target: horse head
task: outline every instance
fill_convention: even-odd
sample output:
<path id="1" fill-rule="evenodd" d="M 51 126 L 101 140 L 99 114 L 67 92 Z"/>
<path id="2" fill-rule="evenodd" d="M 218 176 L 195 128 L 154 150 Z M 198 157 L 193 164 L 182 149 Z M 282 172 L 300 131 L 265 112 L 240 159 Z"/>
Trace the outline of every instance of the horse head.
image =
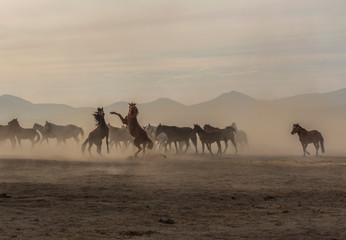
<path id="1" fill-rule="evenodd" d="M 299 124 L 293 124 L 293 128 L 291 132 L 291 133 L 293 136 L 296 132 L 297 134 L 300 129 L 301 128 Z"/>
<path id="2" fill-rule="evenodd" d="M 203 130 L 198 124 L 194 124 L 194 129 L 193 127 L 194 132 L 201 132 L 199 131 Z"/>
<path id="3" fill-rule="evenodd" d="M 16 117 L 15 119 L 14 119 L 9 122 L 8 123 L 9 126 L 12 127 L 19 127 L 19 123 Z"/>
<path id="4" fill-rule="evenodd" d="M 233 122 L 231 126 L 235 129 L 236 133 L 238 130 L 236 124 L 236 122 Z"/>
<path id="5" fill-rule="evenodd" d="M 129 108 L 128 115 L 130 116 L 137 117 L 137 116 L 139 113 L 137 106 L 136 108 L 136 103 L 129 103 Z"/>
<path id="6" fill-rule="evenodd" d="M 97 108 L 97 112 L 100 116 L 104 117 L 105 115 L 103 107 L 101 108 Z"/>

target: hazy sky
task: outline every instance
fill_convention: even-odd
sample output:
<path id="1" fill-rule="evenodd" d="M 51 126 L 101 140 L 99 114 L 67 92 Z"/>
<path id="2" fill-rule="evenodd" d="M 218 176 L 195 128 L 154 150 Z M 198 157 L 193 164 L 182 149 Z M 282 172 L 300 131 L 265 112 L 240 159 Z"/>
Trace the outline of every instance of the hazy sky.
<path id="1" fill-rule="evenodd" d="M 168 97 L 188 105 L 210 99 L 228 91 L 236 90 L 260 99 L 269 99 L 309 92 L 324 92 L 346 87 L 346 0 L 227 0 L 223 1 L 215 0 L 59 0 L 0 0 L 0 94 L 12 94 L 29 100 L 36 103 L 43 102 L 65 103 L 74 106 L 92 106 L 107 105 L 117 101 L 128 101 L 147 102 L 162 97 Z"/>

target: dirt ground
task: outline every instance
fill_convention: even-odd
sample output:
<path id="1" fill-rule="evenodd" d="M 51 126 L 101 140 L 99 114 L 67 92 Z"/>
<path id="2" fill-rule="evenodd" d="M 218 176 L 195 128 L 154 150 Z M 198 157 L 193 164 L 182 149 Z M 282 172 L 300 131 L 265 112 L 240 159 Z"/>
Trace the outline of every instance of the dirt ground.
<path id="1" fill-rule="evenodd" d="M 243 156 L 229 155 L 219 158 L 196 156 L 194 154 L 182 155 L 171 154 L 164 158 L 158 155 L 151 155 L 138 159 L 101 159 L 78 161 L 43 159 L 0 159 L 0 239 L 170 239 L 342 239 L 346 239 L 346 157 L 331 157 Z"/>

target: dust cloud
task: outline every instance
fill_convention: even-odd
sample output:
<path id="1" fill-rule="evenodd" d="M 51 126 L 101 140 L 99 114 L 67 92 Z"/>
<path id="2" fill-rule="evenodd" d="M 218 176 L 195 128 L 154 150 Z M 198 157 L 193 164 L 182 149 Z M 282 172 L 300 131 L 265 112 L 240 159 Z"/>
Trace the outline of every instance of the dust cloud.
<path id="1" fill-rule="evenodd" d="M 238 155 L 278 155 L 299 156 L 303 154 L 298 135 L 291 135 L 292 123 L 298 123 L 308 130 L 317 130 L 321 132 L 325 141 L 326 155 L 331 156 L 342 155 L 346 153 L 345 148 L 346 139 L 345 116 L 341 112 L 326 111 L 326 114 L 309 109 L 289 107 L 280 107 L 275 105 L 265 104 L 252 106 L 245 110 L 240 109 L 230 112 L 223 113 L 219 110 L 220 114 L 202 112 L 198 115 L 187 117 L 183 115 L 176 115 L 168 120 L 162 119 L 158 116 L 153 117 L 148 113 L 140 109 L 139 121 L 143 127 L 149 123 L 154 126 L 160 123 L 168 125 L 174 125 L 182 127 L 193 127 L 193 124 L 199 124 L 203 127 L 204 124 L 210 124 L 216 127 L 223 128 L 236 122 L 238 129 L 246 132 L 248 139 L 249 147 L 238 142 Z M 13 147 L 8 140 L 0 146 L 1 149 L 0 158 L 25 158 L 55 160 L 92 161 L 110 161 L 128 158 L 134 154 L 137 149 L 131 145 L 125 150 L 118 149 L 114 146 L 110 146 L 110 153 L 106 153 L 106 142 L 104 138 L 102 148 L 102 157 L 96 153 L 96 145 L 92 149 L 92 157 L 87 153 L 81 154 L 81 145 L 88 136 L 89 132 L 95 128 L 93 117 L 90 115 L 79 119 L 68 119 L 68 116 L 59 122 L 53 122 L 60 125 L 71 123 L 84 128 L 84 137 L 79 136 L 80 142 L 78 143 L 72 138 L 63 143 L 58 144 L 56 139 L 49 139 L 49 143 L 44 142 L 36 144 L 32 149 L 30 140 L 22 140 L 22 145 Z M 35 122 L 44 124 L 43 119 L 29 120 L 18 118 L 20 125 L 25 128 L 31 128 Z M 121 127 L 121 122 L 117 118 L 106 113 L 106 122 L 111 124 L 116 127 Z M 235 155 L 235 149 L 230 141 L 226 154 Z M 156 145 L 153 151 L 149 151 L 154 154 L 163 154 Z M 310 144 L 307 149 L 314 155 L 315 151 L 314 145 Z M 201 144 L 198 139 L 198 145 L 199 157 L 201 154 Z M 175 154 L 174 143 L 173 147 L 167 154 Z M 194 154 L 194 148 L 190 147 L 187 153 Z M 213 150 L 216 154 L 216 144 L 213 144 Z M 221 142 L 223 149 L 225 144 Z M 205 155 L 209 155 L 206 149 Z"/>

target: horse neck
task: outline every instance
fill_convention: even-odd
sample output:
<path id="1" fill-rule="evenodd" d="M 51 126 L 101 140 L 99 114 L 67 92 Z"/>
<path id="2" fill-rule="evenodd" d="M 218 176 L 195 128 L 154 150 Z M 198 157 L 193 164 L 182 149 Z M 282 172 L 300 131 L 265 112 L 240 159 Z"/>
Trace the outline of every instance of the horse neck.
<path id="1" fill-rule="evenodd" d="M 306 129 L 300 127 L 297 131 L 297 134 L 300 136 L 306 135 L 308 132 Z"/>
<path id="2" fill-rule="evenodd" d="M 193 130 L 197 133 L 202 133 L 202 134 L 206 133 L 202 128 L 198 126 L 199 127 L 197 127 Z"/>
<path id="3" fill-rule="evenodd" d="M 36 124 L 34 130 L 35 128 L 39 131 L 42 132 L 44 128 L 43 126 L 37 124 L 37 126 Z"/>
<path id="4" fill-rule="evenodd" d="M 107 127 L 108 128 L 107 124 L 106 123 L 104 118 L 102 117 L 100 120 L 98 125 L 101 127 Z"/>

